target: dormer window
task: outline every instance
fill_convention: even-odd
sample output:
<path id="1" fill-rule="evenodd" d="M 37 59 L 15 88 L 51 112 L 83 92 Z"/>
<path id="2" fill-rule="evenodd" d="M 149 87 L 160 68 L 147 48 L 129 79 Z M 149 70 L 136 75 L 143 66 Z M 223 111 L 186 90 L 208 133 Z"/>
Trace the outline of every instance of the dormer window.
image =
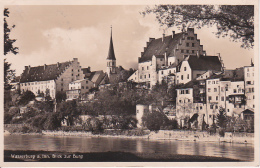
<path id="1" fill-rule="evenodd" d="M 186 69 L 188 68 L 184 67 L 184 71 L 188 70 Z"/>

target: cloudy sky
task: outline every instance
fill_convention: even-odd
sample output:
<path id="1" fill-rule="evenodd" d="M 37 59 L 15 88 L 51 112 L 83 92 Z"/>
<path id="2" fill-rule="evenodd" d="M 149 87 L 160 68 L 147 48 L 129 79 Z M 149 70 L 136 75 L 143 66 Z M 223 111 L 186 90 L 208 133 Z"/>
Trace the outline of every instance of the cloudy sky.
<path id="1" fill-rule="evenodd" d="M 6 6 L 10 12 L 9 18 L 7 20 L 9 25 L 15 24 L 16 26 L 11 33 L 11 37 L 18 40 L 13 44 L 19 48 L 19 54 L 15 55 L 10 54 L 6 56 L 8 61 L 12 63 L 12 68 L 16 70 L 17 75 L 21 74 L 25 66 L 29 65 L 34 66 L 49 64 L 71 60 L 74 58 L 78 58 L 82 67 L 86 67 L 90 66 L 92 70 L 106 70 L 106 59 L 108 52 L 110 33 L 110 26 L 113 25 L 113 37 L 115 53 L 117 61 L 117 65 L 121 65 L 125 68 L 137 68 L 137 60 L 150 37 L 160 38 L 163 33 L 163 28 L 159 26 L 154 15 L 143 17 L 139 12 L 143 11 L 146 6 L 53 6 L 24 6 Z M 213 55 L 220 52 L 225 65 L 229 69 L 249 65 L 250 61 L 254 54 L 252 48 L 251 50 L 240 48 L 240 43 L 231 42 L 228 38 L 216 38 L 213 33 L 216 29 L 207 27 L 199 30 L 195 29 L 201 42 L 208 55 Z M 170 35 L 173 30 L 178 33 L 180 31 L 176 28 L 171 28 L 165 31 L 166 35 Z"/>

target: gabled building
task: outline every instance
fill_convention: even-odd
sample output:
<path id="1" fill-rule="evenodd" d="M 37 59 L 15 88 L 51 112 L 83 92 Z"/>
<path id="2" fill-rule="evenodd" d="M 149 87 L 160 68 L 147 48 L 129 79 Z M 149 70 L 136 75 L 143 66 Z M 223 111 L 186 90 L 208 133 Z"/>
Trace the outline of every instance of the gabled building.
<path id="1" fill-rule="evenodd" d="M 66 91 L 66 95 L 67 99 L 66 100 L 80 99 L 83 100 L 86 96 L 87 98 L 86 93 L 87 93 L 91 90 L 90 89 L 94 88 L 94 83 L 91 81 L 87 79 L 80 79 L 82 80 L 77 80 L 70 83 L 69 84 L 69 90 Z"/>
<path id="2" fill-rule="evenodd" d="M 130 80 L 137 83 L 141 83 L 145 84 L 149 87 L 154 86 L 156 83 L 161 81 L 165 74 L 158 75 L 161 69 L 160 73 L 166 73 L 163 71 L 167 71 L 167 76 L 170 70 L 173 71 L 169 74 L 174 73 L 175 67 L 186 57 L 190 55 L 202 54 L 204 51 L 199 39 L 197 39 L 197 34 L 195 34 L 193 28 L 188 28 L 186 32 L 177 33 L 176 35 L 173 30 L 172 35 L 168 36 L 163 35 L 163 37 L 158 39 L 150 38 L 149 41 L 141 54 L 141 57 L 138 58 L 138 70 L 127 80 Z"/>
<path id="3" fill-rule="evenodd" d="M 84 79 L 84 75 L 81 69 L 81 67 L 79 63 L 77 58 L 75 58 L 71 61 L 66 62 L 48 65 L 44 64 L 45 65 L 35 67 L 25 66 L 25 69 L 21 75 L 20 82 L 20 88 L 21 92 L 25 92 L 27 90 L 32 91 L 36 96 L 40 93 L 49 94 L 51 98 L 55 98 L 57 92 L 64 92 L 69 89 L 69 83 L 75 81 L 75 80 Z"/>
<path id="4" fill-rule="evenodd" d="M 187 83 L 192 80 L 197 78 L 200 76 L 203 78 L 201 75 L 204 74 L 205 74 L 206 79 L 208 77 L 205 73 L 209 71 L 214 72 L 212 73 L 220 72 L 224 69 L 222 69 L 222 64 L 220 58 L 217 56 L 211 56 L 195 55 L 197 56 L 190 55 L 192 56 L 187 56 L 178 66 L 178 71 L 176 74 L 176 84 L 178 84 L 183 83 L 183 84 Z"/>

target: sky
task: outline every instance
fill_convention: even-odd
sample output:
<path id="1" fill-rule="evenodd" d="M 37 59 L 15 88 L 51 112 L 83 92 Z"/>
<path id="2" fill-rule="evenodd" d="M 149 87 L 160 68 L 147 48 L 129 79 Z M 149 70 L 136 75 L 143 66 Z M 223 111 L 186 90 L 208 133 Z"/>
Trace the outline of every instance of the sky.
<path id="1" fill-rule="evenodd" d="M 7 19 L 8 24 L 17 26 L 11 32 L 10 38 L 17 39 L 13 46 L 19 47 L 19 54 L 15 55 L 9 53 L 6 57 L 8 62 L 12 63 L 12 69 L 16 69 L 16 75 L 19 76 L 23 71 L 25 66 L 37 66 L 45 64 L 54 64 L 58 62 L 70 61 L 74 58 L 78 58 L 82 68 L 90 66 L 92 71 L 99 70 L 106 70 L 106 58 L 108 54 L 111 26 L 112 24 L 114 48 L 117 64 L 122 66 L 126 69 L 133 68 L 137 68 L 137 60 L 150 37 L 161 38 L 164 31 L 166 35 L 171 35 L 171 31 L 180 32 L 177 28 L 170 28 L 166 29 L 160 26 L 156 20 L 155 15 L 151 14 L 144 17 L 140 14 L 147 6 L 102 6 L 86 5 L 77 6 L 75 5 L 71 6 L 67 5 L 61 6 L 57 5 L 47 6 L 19 5 L 21 6 L 6 6 L 10 13 Z M 220 54 L 227 69 L 231 69 L 250 65 L 251 60 L 254 56 L 253 49 L 244 49 L 240 47 L 241 43 L 237 42 L 232 42 L 228 37 L 224 38 L 217 38 L 213 32 L 217 32 L 214 27 L 207 27 L 200 29 L 194 29 L 208 55 L 215 55 Z"/>

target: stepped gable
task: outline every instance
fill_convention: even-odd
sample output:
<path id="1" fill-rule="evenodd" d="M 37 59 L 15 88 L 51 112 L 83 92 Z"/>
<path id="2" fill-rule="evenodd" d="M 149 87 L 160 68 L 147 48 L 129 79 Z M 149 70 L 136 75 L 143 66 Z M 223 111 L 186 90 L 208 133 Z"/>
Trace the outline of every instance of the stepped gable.
<path id="1" fill-rule="evenodd" d="M 147 47 L 141 56 L 140 60 L 139 58 L 139 63 L 152 60 L 152 56 L 155 55 L 157 56 L 162 55 L 164 56 L 166 51 L 166 55 L 168 56 L 171 55 L 172 52 L 175 47 L 179 42 L 180 38 L 182 38 L 182 34 L 184 33 L 176 33 L 178 34 L 174 34 L 173 38 L 172 35 L 163 37 L 165 38 L 164 39 L 163 41 L 162 38 L 155 39 L 149 42 Z"/>
<path id="2" fill-rule="evenodd" d="M 21 76 L 20 82 L 22 83 L 26 82 L 41 81 L 53 80 L 57 79 L 57 77 L 63 73 L 68 66 L 70 66 L 71 62 L 72 61 L 68 61 L 68 62 L 59 63 L 55 64 L 39 66 L 35 67 L 25 66 L 25 70 L 23 72 Z"/>
<path id="3" fill-rule="evenodd" d="M 218 56 L 189 56 L 188 62 L 192 70 L 210 70 L 221 71 L 222 67 L 221 63 Z"/>

